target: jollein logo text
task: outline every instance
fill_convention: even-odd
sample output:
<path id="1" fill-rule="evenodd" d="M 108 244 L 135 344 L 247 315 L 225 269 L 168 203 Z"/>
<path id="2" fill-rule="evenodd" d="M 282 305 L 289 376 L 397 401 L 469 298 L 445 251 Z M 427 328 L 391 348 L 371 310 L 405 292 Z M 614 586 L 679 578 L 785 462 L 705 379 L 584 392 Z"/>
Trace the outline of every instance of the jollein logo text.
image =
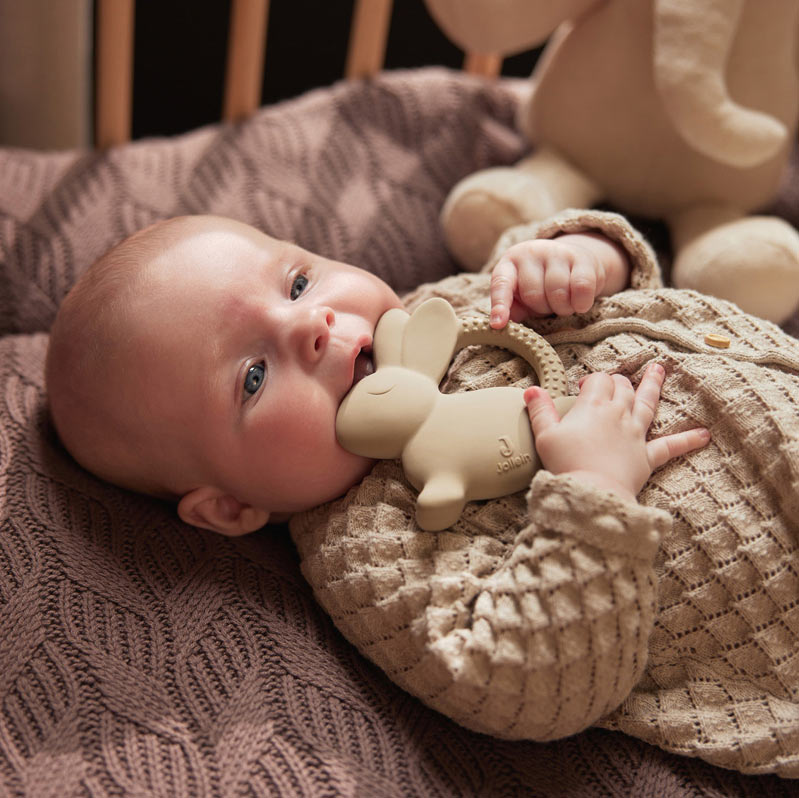
<path id="1" fill-rule="evenodd" d="M 496 462 L 497 473 L 501 475 L 522 467 L 527 464 L 531 463 L 531 455 L 527 453 L 514 454 L 513 444 L 509 438 L 501 435 L 498 439 L 499 445 L 499 452 L 503 460 Z"/>

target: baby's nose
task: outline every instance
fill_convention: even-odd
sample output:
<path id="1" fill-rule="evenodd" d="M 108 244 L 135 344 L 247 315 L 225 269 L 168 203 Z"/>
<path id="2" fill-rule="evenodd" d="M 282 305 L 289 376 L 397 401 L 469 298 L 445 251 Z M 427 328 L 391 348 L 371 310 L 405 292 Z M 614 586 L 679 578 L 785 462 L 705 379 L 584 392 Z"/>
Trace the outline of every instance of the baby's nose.
<path id="1" fill-rule="evenodd" d="M 323 354 L 329 341 L 331 329 L 335 322 L 335 315 L 332 309 L 327 307 L 316 307 L 311 309 L 303 308 L 297 322 L 295 339 L 301 354 L 306 360 L 313 362 L 319 359 Z"/>

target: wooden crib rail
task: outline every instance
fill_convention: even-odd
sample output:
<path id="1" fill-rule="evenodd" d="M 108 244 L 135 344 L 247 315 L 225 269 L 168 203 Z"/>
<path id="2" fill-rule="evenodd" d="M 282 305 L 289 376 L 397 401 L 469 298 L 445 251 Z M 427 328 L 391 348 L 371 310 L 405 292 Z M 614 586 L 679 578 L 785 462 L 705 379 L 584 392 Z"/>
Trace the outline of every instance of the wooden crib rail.
<path id="1" fill-rule="evenodd" d="M 262 84 L 269 5 L 269 0 L 233 0 L 229 31 L 223 107 L 223 120 L 234 121 L 245 118 L 255 111 L 259 104 Z"/>
<path id="2" fill-rule="evenodd" d="M 103 148 L 129 141 L 131 127 L 132 107 L 134 0 L 99 0 L 97 4 L 96 20 L 95 139 L 96 146 Z"/>
<path id="3" fill-rule="evenodd" d="M 393 0 L 356 0 L 351 29 L 345 72 L 345 76 L 350 79 L 368 77 L 372 76 L 381 70 L 384 64 Z"/>
<path id="4" fill-rule="evenodd" d="M 135 0 L 97 0 L 95 123 L 95 142 L 97 147 L 104 148 L 127 142 L 131 135 L 134 25 Z M 227 121 L 235 121 L 251 115 L 259 106 L 262 86 L 269 7 L 269 0 L 232 0 L 230 18 L 222 118 Z M 394 0 L 356 0 L 351 25 L 345 72 L 347 78 L 361 78 L 373 76 L 383 68 Z M 466 54 L 464 68 L 467 72 L 495 78 L 501 70 L 502 59 L 490 54 Z"/>

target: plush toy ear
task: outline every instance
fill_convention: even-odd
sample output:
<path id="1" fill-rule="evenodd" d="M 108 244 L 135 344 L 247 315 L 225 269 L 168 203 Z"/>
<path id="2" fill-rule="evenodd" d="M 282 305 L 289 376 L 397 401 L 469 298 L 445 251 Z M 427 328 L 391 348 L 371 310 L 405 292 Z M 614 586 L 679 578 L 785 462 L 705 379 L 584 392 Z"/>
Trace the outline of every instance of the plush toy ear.
<path id="1" fill-rule="evenodd" d="M 381 316 L 375 329 L 373 341 L 373 359 L 376 367 L 395 365 L 399 365 L 401 361 L 401 348 L 403 331 L 409 319 L 409 313 L 399 308 L 392 308 Z"/>
<path id="2" fill-rule="evenodd" d="M 229 536 L 239 536 L 255 531 L 266 524 L 270 516 L 269 512 L 242 503 L 229 494 L 210 486 L 202 486 L 184 495 L 178 504 L 178 515 L 186 523 Z"/>
<path id="3" fill-rule="evenodd" d="M 743 0 L 654 0 L 654 46 L 653 50 L 655 83 L 664 105 L 676 129 L 688 144 L 707 157 L 738 168 L 753 167 L 775 155 L 788 136 L 787 128 L 773 116 L 741 106 L 731 99 L 725 82 L 725 71 L 728 57 L 742 14 Z"/>
<path id="4" fill-rule="evenodd" d="M 438 383 L 446 372 L 454 352 L 458 336 L 460 325 L 450 304 L 442 298 L 435 297 L 422 303 L 414 312 L 406 324 L 402 341 L 402 365 L 408 368 L 426 375 Z"/>

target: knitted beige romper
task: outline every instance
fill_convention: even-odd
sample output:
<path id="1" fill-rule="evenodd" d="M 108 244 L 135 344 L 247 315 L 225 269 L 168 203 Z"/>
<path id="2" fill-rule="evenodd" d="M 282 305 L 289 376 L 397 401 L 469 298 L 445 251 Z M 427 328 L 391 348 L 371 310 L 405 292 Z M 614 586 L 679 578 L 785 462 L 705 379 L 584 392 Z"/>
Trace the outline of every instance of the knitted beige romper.
<path id="1" fill-rule="evenodd" d="M 649 247 L 622 218 L 611 214 L 569 212 L 545 224 L 511 229 L 496 251 L 524 238 L 553 236 L 562 231 L 600 230 L 626 248 L 633 262 L 632 289 L 598 301 L 587 315 L 536 321 L 533 326 L 548 338 L 564 362 L 573 394 L 582 375 L 595 371 L 622 372 L 637 385 L 647 364 L 657 360 L 667 371 L 652 437 L 703 425 L 712 431 L 709 446 L 668 463 L 652 475 L 635 504 L 566 477 L 539 470 L 528 493 L 468 505 L 458 523 L 442 533 L 423 532 L 414 524 L 415 496 L 396 461 L 380 461 L 367 478 L 340 500 L 294 518 L 291 527 L 305 575 L 341 632 L 399 685 L 464 726 L 501 737 L 546 740 L 572 734 L 592 725 L 621 730 L 664 748 L 746 772 L 799 777 L 799 341 L 730 304 L 691 292 L 661 288 L 657 265 Z M 530 384 L 527 365 L 506 351 L 474 347 L 457 354 L 443 390 Z M 488 276 L 461 275 L 419 288 L 406 298 L 410 309 L 431 296 L 444 296 L 463 314 L 487 310 Z M 706 333 L 722 334 L 732 342 L 726 350 L 706 344 Z"/>

